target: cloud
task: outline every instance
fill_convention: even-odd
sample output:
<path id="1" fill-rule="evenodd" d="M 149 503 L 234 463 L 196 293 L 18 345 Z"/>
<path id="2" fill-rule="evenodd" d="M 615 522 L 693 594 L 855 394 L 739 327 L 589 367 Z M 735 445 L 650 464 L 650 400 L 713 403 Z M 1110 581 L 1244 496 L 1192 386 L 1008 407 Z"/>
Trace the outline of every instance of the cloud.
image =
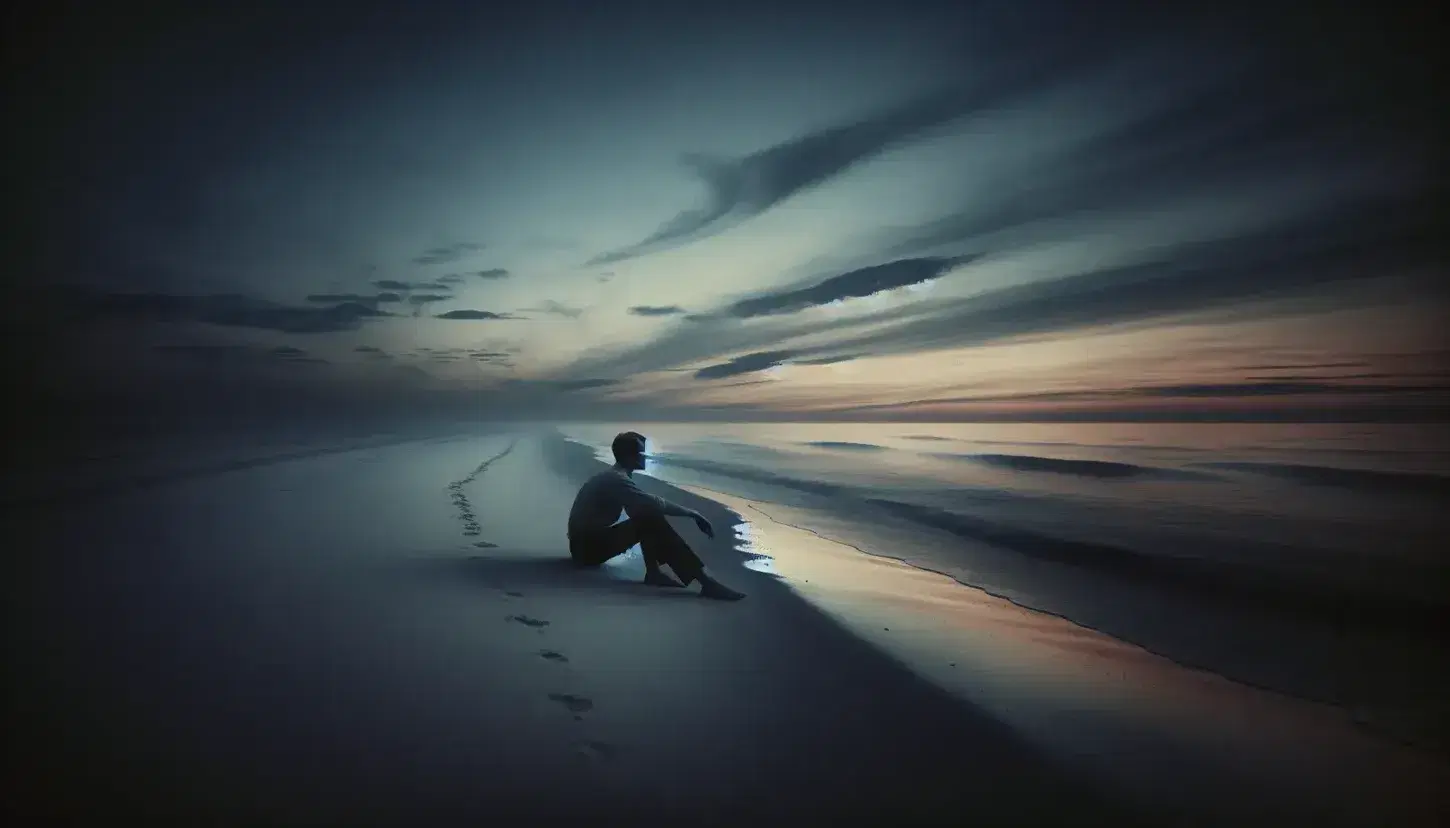
<path id="1" fill-rule="evenodd" d="M 960 252 L 1031 244 L 1061 235 L 1066 222 L 1109 214 L 1146 213 L 1199 198 L 1218 197 L 1237 202 L 1242 210 L 1301 211 L 1427 178 L 1426 152 L 1409 130 L 1364 130 L 1364 123 L 1392 123 L 1407 106 L 1394 98 L 1403 90 L 1378 88 L 1368 82 L 1305 84 L 1307 67 L 1284 68 L 1265 58 L 1252 68 L 1239 71 L 1201 69 L 1197 81 L 1173 83 L 1174 94 L 1151 97 L 1129 112 L 1106 109 L 1100 128 L 1041 152 L 1038 157 L 975 178 L 958 213 L 922 226 L 890 233 L 893 243 L 879 250 L 890 255 L 915 255 L 949 245 Z M 1158 83 L 1145 76 L 1164 61 L 1140 66 L 1147 89 Z M 1343 72 L 1349 63 L 1321 68 L 1325 74 Z"/>
<path id="2" fill-rule="evenodd" d="M 574 319 L 582 315 L 585 310 L 576 307 L 568 306 L 553 300 L 548 300 L 535 307 L 522 308 L 526 312 L 531 312 Z"/>
<path id="3" fill-rule="evenodd" d="M 859 359 L 868 355 L 857 353 L 832 356 L 791 360 L 791 364 L 802 365 L 828 365 L 842 363 Z"/>
<path id="4" fill-rule="evenodd" d="M 1006 68 L 974 85 L 951 85 L 852 121 L 809 133 L 739 158 L 714 158 L 701 154 L 687 154 L 680 160 L 704 182 L 707 192 L 705 205 L 679 213 L 640 242 L 594 257 L 588 265 L 601 265 L 622 261 L 714 234 L 765 211 L 798 194 L 813 189 L 894 148 L 919 140 L 953 123 L 1022 98 L 1063 77 L 1073 67 L 1081 65 L 1087 49 L 1072 47 L 1051 52 L 1042 49 L 1036 59 Z"/>
<path id="5" fill-rule="evenodd" d="M 485 249 L 482 244 L 464 242 L 437 247 L 426 251 L 413 259 L 413 263 L 421 265 L 434 265 L 454 262 Z"/>
<path id="6" fill-rule="evenodd" d="M 1337 282 L 1371 279 L 1386 273 L 1412 272 L 1440 259 L 1444 248 L 1433 218 L 1404 212 L 1404 207 L 1386 203 L 1379 211 L 1371 208 L 1343 211 L 1331 220 L 1317 215 L 1312 222 L 1245 235 L 1234 239 L 1181 245 L 1160 250 L 1155 260 L 1129 265 L 1088 270 L 1067 276 L 999 289 L 965 299 L 931 304 L 913 318 L 872 333 L 840 339 L 820 350 L 865 350 L 875 354 L 941 349 L 982 344 L 1018 336 L 1057 333 L 1099 326 L 1134 323 L 1172 315 L 1235 307 L 1242 316 L 1255 304 L 1313 293 L 1332 301 L 1322 288 Z"/>
<path id="7" fill-rule="evenodd" d="M 613 386 L 622 382 L 618 379 L 598 378 L 585 379 L 561 381 L 551 383 L 552 387 L 563 391 L 584 390 Z"/>
<path id="8" fill-rule="evenodd" d="M 124 293 L 102 292 L 84 288 L 62 288 L 48 293 L 50 297 L 83 320 L 125 320 L 142 323 L 195 322 L 225 327 L 253 328 L 288 333 L 323 333 L 356 330 L 365 319 L 392 315 L 371 305 L 355 302 L 346 302 L 326 307 L 294 307 L 235 294 L 203 295 L 182 295 L 159 293 Z"/>
<path id="9" fill-rule="evenodd" d="M 743 318 L 789 313 L 848 299 L 865 297 L 880 292 L 930 282 L 951 270 L 969 262 L 976 257 L 926 257 L 900 260 L 854 270 L 827 279 L 811 287 L 767 294 L 735 302 L 726 311 L 728 315 Z"/>
<path id="10" fill-rule="evenodd" d="M 415 294 L 408 297 L 407 302 L 412 305 L 417 306 L 421 306 L 443 301 L 449 301 L 456 298 L 450 294 Z"/>
<path id="11" fill-rule="evenodd" d="M 390 301 L 401 301 L 401 295 L 415 291 L 449 291 L 453 290 L 452 284 L 446 278 L 421 282 L 412 282 L 390 279 L 377 280 L 372 283 L 379 289 L 390 293 L 379 294 L 379 296 L 397 296 Z M 377 301 L 389 301 L 380 299 Z"/>
<path id="12" fill-rule="evenodd" d="M 435 281 L 441 284 L 450 285 L 460 283 L 464 281 L 464 277 L 460 274 L 448 274 L 439 278 Z"/>
<path id="13" fill-rule="evenodd" d="M 360 345 L 353 348 L 354 352 L 364 354 L 374 358 L 391 358 L 390 354 L 378 347 L 366 345 Z"/>
<path id="14" fill-rule="evenodd" d="M 1333 205 L 1230 237 L 1163 244 L 1141 253 L 1133 263 L 1097 265 L 1090 257 L 1063 262 L 1049 278 L 987 291 L 964 298 L 936 298 L 865 313 L 812 318 L 773 315 L 745 324 L 723 312 L 618 351 L 587 354 L 567 369 L 575 376 L 634 373 L 691 364 L 715 355 L 767 350 L 806 336 L 818 340 L 808 348 L 795 348 L 797 360 L 851 353 L 881 355 L 976 346 L 1021 336 L 1055 335 L 1093 327 L 1149 323 L 1170 316 L 1211 312 L 1229 320 L 1297 315 L 1310 307 L 1330 308 L 1364 301 L 1330 289 L 1334 284 L 1432 272 L 1446 253 L 1435 215 L 1419 194 L 1389 194 Z M 748 299 L 731 307 L 749 314 L 797 305 L 823 284 L 842 284 L 831 279 L 809 288 Z M 953 278 L 971 278 L 970 266 Z"/>
<path id="15" fill-rule="evenodd" d="M 461 309 L 438 314 L 435 318 L 455 320 L 509 320 L 520 318 L 509 314 L 501 314 L 489 311 L 470 309 Z"/>
<path id="16" fill-rule="evenodd" d="M 474 275 L 485 280 L 495 280 L 511 277 L 511 272 L 504 268 L 491 268 L 483 270 L 476 271 Z"/>
<path id="17" fill-rule="evenodd" d="M 383 292 L 375 294 L 335 293 L 310 294 L 305 297 L 306 301 L 319 304 L 354 303 L 368 304 L 373 305 L 383 303 L 397 303 L 403 299 L 399 294 L 390 292 Z"/>
<path id="18" fill-rule="evenodd" d="M 695 372 L 695 378 L 704 380 L 726 378 L 765 370 L 781 365 L 793 355 L 790 351 L 767 351 L 748 354 L 732 359 L 727 362 L 705 367 Z"/>
<path id="19" fill-rule="evenodd" d="M 505 352 L 482 350 L 468 351 L 468 355 L 473 359 L 479 361 L 501 363 L 512 360 L 513 355 Z"/>
<path id="20" fill-rule="evenodd" d="M 628 308 L 628 312 L 633 315 L 648 317 L 658 317 L 685 314 L 684 309 L 677 305 L 663 306 L 655 306 L 641 305 Z"/>

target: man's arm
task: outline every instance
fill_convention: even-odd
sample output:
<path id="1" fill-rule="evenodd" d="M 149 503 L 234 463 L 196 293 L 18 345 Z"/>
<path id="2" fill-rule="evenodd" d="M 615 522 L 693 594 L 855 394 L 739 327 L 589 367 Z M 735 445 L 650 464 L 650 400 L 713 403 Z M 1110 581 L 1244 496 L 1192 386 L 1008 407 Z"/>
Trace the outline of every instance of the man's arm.
<path id="1" fill-rule="evenodd" d="M 617 491 L 626 513 L 632 518 L 639 518 L 654 515 L 696 517 L 695 511 L 645 492 L 631 479 L 624 476 L 619 476 L 620 484 Z"/>

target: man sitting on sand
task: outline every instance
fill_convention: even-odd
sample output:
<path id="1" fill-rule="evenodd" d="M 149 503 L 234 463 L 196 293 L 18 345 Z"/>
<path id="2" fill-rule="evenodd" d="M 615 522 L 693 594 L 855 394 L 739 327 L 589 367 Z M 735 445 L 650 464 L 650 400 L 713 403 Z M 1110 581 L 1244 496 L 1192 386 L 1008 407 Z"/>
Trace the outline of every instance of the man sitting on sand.
<path id="1" fill-rule="evenodd" d="M 624 432 L 614 438 L 611 449 L 617 463 L 610 469 L 596 474 L 582 486 L 574 501 L 568 521 L 570 555 L 580 565 L 597 566 L 639 544 L 642 551 L 646 571 L 644 582 L 649 585 L 679 588 L 694 581 L 701 582 L 701 596 L 721 600 L 738 600 L 745 595 L 722 584 L 705 572 L 704 564 L 667 520 L 665 516 L 676 515 L 691 518 L 707 537 L 714 537 L 713 526 L 698 512 L 646 493 L 631 479 L 632 472 L 645 469 L 645 437 L 635 432 Z M 659 571 L 662 564 L 668 566 L 683 583 Z M 629 517 L 618 521 L 622 510 Z"/>

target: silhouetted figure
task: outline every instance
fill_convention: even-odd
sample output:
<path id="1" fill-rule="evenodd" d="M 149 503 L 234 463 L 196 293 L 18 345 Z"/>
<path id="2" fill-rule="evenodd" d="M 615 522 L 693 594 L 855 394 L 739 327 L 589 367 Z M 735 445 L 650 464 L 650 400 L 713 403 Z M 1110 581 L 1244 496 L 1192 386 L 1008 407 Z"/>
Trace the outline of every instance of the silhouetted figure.
<path id="1" fill-rule="evenodd" d="M 571 557 L 580 565 L 597 566 L 639 544 L 642 550 L 646 571 L 644 583 L 656 586 L 679 588 L 694 581 L 701 582 L 701 596 L 722 600 L 738 600 L 745 595 L 722 584 L 706 573 L 703 562 L 667 521 L 665 516 L 676 515 L 691 518 L 706 536 L 714 537 L 713 526 L 698 512 L 646 493 L 632 480 L 632 473 L 645 467 L 645 437 L 635 432 L 624 432 L 614 438 L 611 449 L 617 463 L 611 469 L 598 473 L 583 485 L 575 498 L 568 521 L 568 534 Z M 660 565 L 667 565 L 683 584 L 660 571 Z M 627 519 L 618 520 L 622 511 Z"/>

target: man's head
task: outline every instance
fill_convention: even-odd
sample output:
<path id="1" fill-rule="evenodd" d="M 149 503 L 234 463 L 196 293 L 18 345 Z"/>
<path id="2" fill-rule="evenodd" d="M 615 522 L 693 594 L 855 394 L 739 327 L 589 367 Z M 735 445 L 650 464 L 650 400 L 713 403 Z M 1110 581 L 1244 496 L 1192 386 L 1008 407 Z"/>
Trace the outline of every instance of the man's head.
<path id="1" fill-rule="evenodd" d="M 630 431 L 618 434 L 614 439 L 611 446 L 613 455 L 618 465 L 629 470 L 643 470 L 645 466 L 645 458 L 646 438 L 639 433 Z"/>

